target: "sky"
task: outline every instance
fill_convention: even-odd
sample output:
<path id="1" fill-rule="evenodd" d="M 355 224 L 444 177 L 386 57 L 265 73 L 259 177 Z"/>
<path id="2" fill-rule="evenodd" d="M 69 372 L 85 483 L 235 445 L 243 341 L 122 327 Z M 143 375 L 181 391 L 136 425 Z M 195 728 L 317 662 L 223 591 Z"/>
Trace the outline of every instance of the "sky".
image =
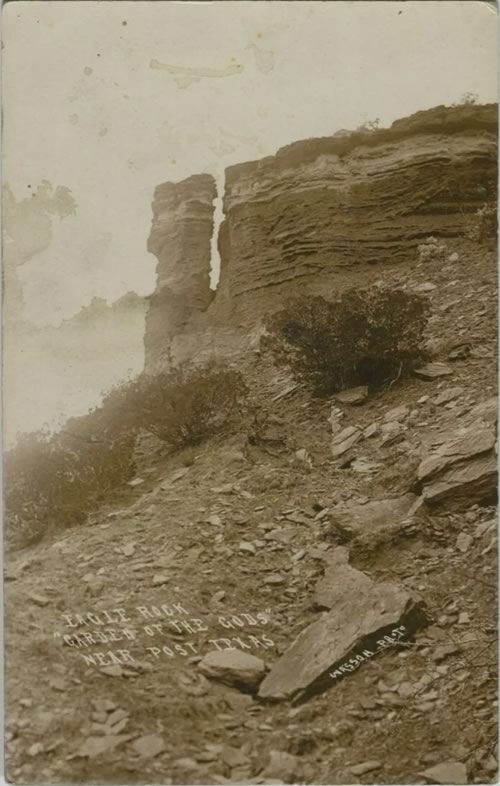
<path id="1" fill-rule="evenodd" d="M 54 2 L 9 2 L 3 9 L 3 47 L 4 177 L 17 201 L 25 200 L 43 182 L 68 189 L 76 205 L 75 210 L 51 214 L 49 240 L 31 257 L 19 259 L 18 275 L 22 283 L 26 317 L 38 325 L 56 325 L 98 296 L 113 301 L 131 289 L 145 296 L 154 289 L 156 259 L 145 249 L 151 221 L 151 203 L 155 186 L 202 172 L 213 173 L 222 189 L 225 167 L 272 154 L 280 147 L 298 139 L 329 135 L 379 117 L 381 127 L 418 110 L 459 101 L 465 93 L 477 94 L 479 103 L 497 101 L 496 66 L 496 13 L 487 3 L 471 1 L 381 2 L 246 2 L 242 0 L 218 2 Z M 217 278 L 217 261 L 214 257 L 213 281 Z"/>

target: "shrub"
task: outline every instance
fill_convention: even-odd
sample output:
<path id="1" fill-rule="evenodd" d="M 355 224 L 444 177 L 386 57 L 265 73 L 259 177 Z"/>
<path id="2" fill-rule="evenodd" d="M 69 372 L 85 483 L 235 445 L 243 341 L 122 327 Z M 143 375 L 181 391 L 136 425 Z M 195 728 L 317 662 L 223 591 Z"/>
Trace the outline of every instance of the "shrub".
<path id="1" fill-rule="evenodd" d="M 104 398 L 102 404 L 84 416 L 70 419 L 62 430 L 54 434 L 39 432 L 23 436 L 5 458 L 5 503 L 7 539 L 14 545 L 23 546 L 40 538 L 49 531 L 79 523 L 107 496 L 132 477 L 135 440 L 141 430 L 151 433 L 174 448 L 195 445 L 210 436 L 221 431 L 229 422 L 247 391 L 240 373 L 212 361 L 203 366 L 195 367 L 185 364 L 164 375 L 141 377 L 113 388 Z"/>
<path id="2" fill-rule="evenodd" d="M 445 243 L 439 241 L 433 237 L 429 237 L 426 241 L 418 246 L 418 256 L 419 262 L 431 262 L 444 261 L 448 254 L 448 249 Z"/>
<path id="3" fill-rule="evenodd" d="M 284 309 L 265 318 L 266 334 L 262 341 L 263 347 L 272 353 L 277 363 L 287 365 L 298 380 L 307 382 L 318 394 L 327 394 L 358 385 L 367 385 L 372 388 L 409 372 L 426 357 L 422 347 L 428 312 L 428 301 L 417 294 L 410 294 L 400 289 L 351 289 L 338 296 L 335 301 L 328 301 L 319 296 L 305 296 L 290 300 Z"/>
<path id="4" fill-rule="evenodd" d="M 15 447 L 5 454 L 5 515 L 7 539 L 16 545 L 26 545 L 38 539 L 50 531 L 82 522 L 88 513 L 108 494 L 131 477 L 134 435 L 117 435 L 115 439 L 109 439 L 102 433 L 98 435 L 92 427 L 93 422 L 97 427 L 97 418 L 87 417 L 69 420 L 68 429 L 52 435 L 40 432 L 23 436 Z"/>
<path id="5" fill-rule="evenodd" d="M 240 373 L 212 360 L 204 365 L 194 366 L 189 363 L 184 363 L 166 373 L 153 376 L 142 375 L 126 391 L 117 410 L 124 421 L 129 423 L 130 427 L 140 428 L 152 434 L 173 448 L 197 445 L 205 439 L 222 431 L 237 412 L 247 394 L 246 386 Z M 118 390 L 114 396 L 121 396 Z"/>
<path id="6" fill-rule="evenodd" d="M 498 206 L 496 202 L 494 203 L 486 203 L 469 219 L 466 231 L 466 236 L 474 242 L 482 244 L 495 244 L 498 234 Z"/>

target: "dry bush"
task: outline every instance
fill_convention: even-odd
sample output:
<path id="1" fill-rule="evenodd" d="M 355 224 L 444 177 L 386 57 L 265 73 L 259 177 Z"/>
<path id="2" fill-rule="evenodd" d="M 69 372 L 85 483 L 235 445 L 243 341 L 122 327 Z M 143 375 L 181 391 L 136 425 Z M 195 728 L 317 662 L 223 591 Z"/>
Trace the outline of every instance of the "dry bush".
<path id="1" fill-rule="evenodd" d="M 418 256 L 419 262 L 427 262 L 444 261 L 449 253 L 448 248 L 445 243 L 442 242 L 433 237 L 429 237 L 426 241 L 418 246 Z"/>
<path id="2" fill-rule="evenodd" d="M 83 522 L 89 512 L 97 507 L 100 502 L 130 479 L 134 469 L 134 452 L 137 435 L 143 430 L 154 435 L 174 448 L 196 445 L 204 439 L 222 431 L 236 411 L 247 391 L 241 374 L 212 361 L 204 366 L 194 367 L 185 364 L 164 375 L 149 377 L 144 375 L 130 382 L 117 386 L 105 396 L 101 405 L 83 417 L 71 418 L 60 432 L 52 434 L 40 432 L 23 436 L 5 458 L 5 488 L 6 536 L 11 545 L 24 546 L 41 538 L 48 532 Z"/>
<path id="3" fill-rule="evenodd" d="M 479 208 L 473 216 L 469 218 L 466 233 L 467 238 L 480 244 L 489 244 L 493 245 L 496 241 L 498 236 L 498 206 L 496 201 L 489 203 L 485 203 L 482 208 Z"/>
<path id="4" fill-rule="evenodd" d="M 125 389 L 118 389 L 111 394 L 120 420 L 132 429 L 142 429 L 152 434 L 174 449 L 197 445 L 208 437 L 221 433 L 239 411 L 247 395 L 247 388 L 240 373 L 214 360 L 198 367 L 185 362 L 167 373 L 153 376 L 142 375 Z"/>
<path id="5" fill-rule="evenodd" d="M 68 422 L 67 429 L 52 435 L 40 432 L 23 436 L 15 447 L 6 453 L 5 460 L 5 518 L 7 539 L 15 545 L 26 545 L 39 539 L 48 532 L 82 522 L 93 508 L 112 491 L 131 477 L 134 435 L 118 435 L 113 439 L 108 438 L 105 433 L 97 431 L 97 419 L 91 415 L 81 418 L 75 418 Z"/>
<path id="6" fill-rule="evenodd" d="M 428 313 L 428 301 L 421 296 L 398 289 L 351 289 L 338 296 L 335 301 L 328 301 L 320 296 L 304 296 L 290 300 L 284 309 L 265 318 L 266 335 L 262 339 L 263 349 L 270 351 L 278 364 L 288 366 L 296 378 L 307 383 L 319 394 L 328 394 L 359 385 L 366 385 L 373 388 L 408 373 L 425 358 L 423 342 Z"/>

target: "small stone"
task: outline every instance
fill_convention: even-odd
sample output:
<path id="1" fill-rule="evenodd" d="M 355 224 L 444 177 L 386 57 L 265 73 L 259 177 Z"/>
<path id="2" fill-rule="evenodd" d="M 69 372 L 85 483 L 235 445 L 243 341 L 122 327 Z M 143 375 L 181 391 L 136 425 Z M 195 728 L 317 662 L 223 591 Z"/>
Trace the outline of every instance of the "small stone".
<path id="1" fill-rule="evenodd" d="M 468 783 L 466 766 L 460 762 L 444 762 L 428 769 L 418 774 L 425 778 L 430 784 L 449 784 L 455 786 L 460 786 Z"/>
<path id="2" fill-rule="evenodd" d="M 174 472 L 172 474 L 168 479 L 171 483 L 174 483 L 183 478 L 189 471 L 189 467 L 182 467 L 184 468 L 180 468 Z"/>
<path id="3" fill-rule="evenodd" d="M 92 736 L 88 737 L 78 750 L 76 754 L 77 757 L 84 757 L 92 759 L 102 754 L 113 750 L 123 742 L 131 738 L 127 735 L 108 735 L 106 736 Z"/>
<path id="4" fill-rule="evenodd" d="M 230 745 L 225 745 L 220 755 L 226 765 L 232 769 L 239 766 L 243 766 L 248 764 L 250 760 L 248 758 L 241 750 Z"/>
<path id="5" fill-rule="evenodd" d="M 335 396 L 336 400 L 343 404 L 347 404 L 356 406 L 362 404 L 368 397 L 368 386 L 361 386 L 342 391 Z"/>
<path id="6" fill-rule="evenodd" d="M 488 531 L 496 529 L 497 523 L 494 518 L 493 519 L 483 522 L 477 526 L 474 537 L 479 538 Z"/>
<path id="7" fill-rule="evenodd" d="M 93 705 L 97 712 L 111 712 L 117 708 L 117 704 L 109 699 L 96 699 L 91 701 L 92 706 Z"/>
<path id="8" fill-rule="evenodd" d="M 266 665 L 260 658 L 237 649 L 227 649 L 219 651 L 207 653 L 199 663 L 199 668 L 202 674 L 208 678 L 251 693 L 257 689 L 266 673 Z"/>
<path id="9" fill-rule="evenodd" d="M 49 684 L 52 689 L 60 692 L 64 692 L 67 688 L 67 684 L 65 680 L 59 677 L 56 677 L 51 679 Z"/>
<path id="10" fill-rule="evenodd" d="M 375 422 L 370 425 L 364 430 L 363 434 L 366 439 L 368 439 L 374 436 L 379 432 L 380 428 L 379 423 Z"/>
<path id="11" fill-rule="evenodd" d="M 222 522 L 219 516 L 215 514 L 213 514 L 206 519 L 207 523 L 208 523 L 214 526 L 221 526 Z"/>
<path id="12" fill-rule="evenodd" d="M 265 769 L 264 774 L 266 779 L 265 783 L 269 783 L 269 779 L 279 779 L 285 782 L 293 782 L 301 760 L 296 756 L 284 751 L 270 750 L 270 762 Z"/>
<path id="13" fill-rule="evenodd" d="M 414 371 L 414 375 L 425 380 L 431 380 L 442 377 L 452 375 L 453 373 L 452 369 L 444 363 L 434 362 L 425 365 Z"/>
<path id="14" fill-rule="evenodd" d="M 467 624 L 470 622 L 470 618 L 468 612 L 464 611 L 459 614 L 458 623 L 459 624 Z"/>
<path id="15" fill-rule="evenodd" d="M 152 735 L 146 735 L 137 739 L 132 743 L 132 747 L 136 753 L 138 753 L 143 758 L 153 758 L 155 757 L 165 750 L 165 743 L 161 736 L 150 734 Z"/>
<path id="16" fill-rule="evenodd" d="M 462 553 L 466 553 L 470 547 L 473 541 L 473 539 L 471 535 L 462 531 L 457 538 L 456 544 L 456 548 L 462 552 Z"/>
<path id="17" fill-rule="evenodd" d="M 448 258 L 448 261 L 452 263 L 454 263 L 458 261 L 459 259 L 459 254 L 457 252 L 451 253 Z"/>
<path id="18" fill-rule="evenodd" d="M 299 467 L 308 472 L 312 471 L 313 467 L 313 464 L 311 456 L 305 448 L 301 448 L 295 452 L 293 457 L 291 460 L 291 464 Z"/>
<path id="19" fill-rule="evenodd" d="M 437 288 L 436 285 L 431 282 L 425 282 L 415 287 L 415 291 L 423 293 L 427 293 L 433 291 Z"/>
<path id="20" fill-rule="evenodd" d="M 234 485 L 229 483 L 219 487 L 215 487 L 211 488 L 212 493 L 225 494 L 229 494 L 234 493 L 235 490 Z"/>
<path id="21" fill-rule="evenodd" d="M 400 696 L 406 698 L 412 696 L 415 692 L 415 687 L 411 683 L 407 682 L 402 682 L 398 687 L 397 691 Z"/>
<path id="22" fill-rule="evenodd" d="M 449 388 L 445 390 L 441 393 L 434 399 L 433 398 L 433 403 L 437 406 L 443 405 L 449 403 L 463 394 L 463 388 L 459 387 L 455 387 L 453 388 Z"/>
<path id="23" fill-rule="evenodd" d="M 144 479 L 138 478 L 136 478 L 131 481 L 129 481 L 127 485 L 134 487 L 138 486 L 144 483 L 145 482 Z"/>
<path id="24" fill-rule="evenodd" d="M 431 656 L 433 660 L 437 663 L 451 656 L 460 652 L 460 647 L 454 644 L 448 644 L 444 645 L 438 646 L 434 652 Z"/>
<path id="25" fill-rule="evenodd" d="M 343 411 L 336 407 L 332 407 L 331 413 L 329 419 L 328 419 L 330 423 L 331 427 L 332 434 L 338 433 L 341 429 L 340 420 L 343 416 Z"/>
<path id="26" fill-rule="evenodd" d="M 128 543 L 123 546 L 121 550 L 123 555 L 128 557 L 133 556 L 133 555 L 135 551 L 135 544 L 133 543 Z"/>
<path id="27" fill-rule="evenodd" d="M 29 593 L 28 597 L 31 601 L 37 605 L 42 607 L 46 606 L 50 603 L 50 599 L 40 594 L 33 593 Z"/>
<path id="28" fill-rule="evenodd" d="M 400 422 L 406 419 L 410 413 L 409 407 L 405 405 L 401 405 L 388 411 L 384 416 L 384 421 L 387 422 L 393 421 Z"/>
<path id="29" fill-rule="evenodd" d="M 118 709 L 108 715 L 106 720 L 107 724 L 113 726 L 120 721 L 128 717 L 129 713 L 122 709 Z"/>
<path id="30" fill-rule="evenodd" d="M 129 719 L 130 718 L 126 717 L 109 727 L 110 732 L 113 734 L 119 734 L 125 729 L 128 724 Z"/>
<path id="31" fill-rule="evenodd" d="M 117 677 L 123 676 L 124 672 L 120 665 L 114 663 L 114 665 L 103 667 L 99 670 L 104 674 L 108 676 Z"/>
<path id="32" fill-rule="evenodd" d="M 353 426 L 349 426 L 332 437 L 331 450 L 333 457 L 338 457 L 342 455 L 351 447 L 362 438 L 363 434 L 361 430 Z"/>
<path id="33" fill-rule="evenodd" d="M 242 541 L 239 545 L 239 551 L 242 552 L 247 552 L 252 554 L 256 554 L 256 549 L 254 545 L 253 544 L 248 542 Z"/>
<path id="34" fill-rule="evenodd" d="M 44 749 L 43 745 L 39 742 L 36 742 L 29 747 L 27 752 L 30 757 L 33 757 L 41 753 Z"/>
<path id="35" fill-rule="evenodd" d="M 165 574 L 157 574 L 153 576 L 152 583 L 153 586 L 160 586 L 167 583 L 170 579 L 170 577 Z"/>
<path id="36" fill-rule="evenodd" d="M 277 585 L 282 584 L 285 582 L 285 578 L 278 574 L 272 574 L 265 578 L 263 583 L 269 585 Z"/>
<path id="37" fill-rule="evenodd" d="M 367 773 L 382 768 L 382 763 L 375 760 L 371 760 L 349 767 L 350 772 L 351 772 L 355 775 L 363 775 Z"/>

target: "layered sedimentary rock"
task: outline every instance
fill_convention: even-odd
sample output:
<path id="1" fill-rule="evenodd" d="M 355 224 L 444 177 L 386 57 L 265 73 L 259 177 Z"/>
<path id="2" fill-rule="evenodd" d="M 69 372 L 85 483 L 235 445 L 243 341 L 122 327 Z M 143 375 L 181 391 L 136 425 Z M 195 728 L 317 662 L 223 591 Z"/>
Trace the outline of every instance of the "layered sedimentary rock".
<path id="1" fill-rule="evenodd" d="M 216 196 L 216 184 L 212 175 L 194 175 L 178 184 L 166 183 L 157 187 L 154 194 L 152 227 L 148 242 L 148 250 L 158 258 L 156 290 L 151 298 L 146 321 L 145 345 L 146 351 L 146 365 L 153 356 L 156 364 L 166 362 L 172 338 L 183 332 L 197 313 L 206 311 L 213 295 L 210 285 L 210 262 L 213 227 L 214 200 Z"/>
<path id="2" fill-rule="evenodd" d="M 390 129 L 301 142 L 282 148 L 276 156 L 227 169 L 224 209 L 226 221 L 221 234 L 221 254 L 223 261 L 220 297 L 256 304 L 254 294 L 277 287 L 284 292 L 297 284 L 361 269 L 369 265 L 404 262 L 415 256 L 416 246 L 430 235 L 452 237 L 463 231 L 463 212 L 476 209 L 491 197 L 495 187 L 496 153 L 495 110 L 481 107 L 459 107 L 420 113 L 413 118 L 395 123 Z"/>
<path id="3" fill-rule="evenodd" d="M 416 260 L 416 247 L 429 236 L 455 237 L 464 231 L 464 213 L 471 213 L 496 196 L 497 105 L 434 108 L 395 122 L 389 129 L 356 132 L 294 143 L 279 150 L 275 156 L 227 168 L 223 208 L 225 217 L 218 236 L 221 275 L 216 296 L 211 303 L 208 279 L 210 267 L 209 252 L 215 186 L 210 176 L 196 176 L 180 183 L 160 186 L 155 194 L 153 227 L 149 247 L 158 257 L 159 286 L 152 300 L 146 340 L 148 363 L 158 363 L 158 338 L 177 332 L 178 344 L 196 331 L 202 341 L 208 327 L 254 324 L 264 312 L 278 308 L 284 297 L 298 290 L 329 292 L 366 277 L 378 275 L 377 265 L 402 265 Z"/>

